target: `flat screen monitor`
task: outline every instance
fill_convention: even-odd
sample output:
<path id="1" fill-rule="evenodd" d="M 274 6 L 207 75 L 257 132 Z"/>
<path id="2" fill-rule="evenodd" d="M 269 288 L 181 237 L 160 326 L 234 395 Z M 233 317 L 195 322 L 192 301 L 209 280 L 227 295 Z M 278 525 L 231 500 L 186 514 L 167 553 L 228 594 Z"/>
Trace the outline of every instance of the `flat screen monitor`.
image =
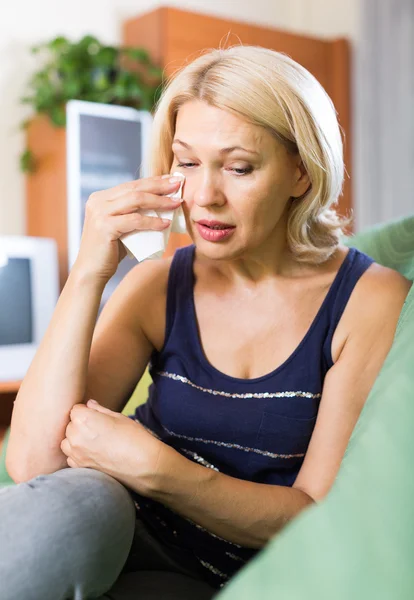
<path id="1" fill-rule="evenodd" d="M 59 296 L 59 273 L 56 241 L 52 239 L 26 236 L 0 236 L 0 382 L 22 380 L 26 373 L 49 324 Z"/>
<path id="2" fill-rule="evenodd" d="M 66 137 L 67 141 L 68 233 L 68 248 L 69 272 L 72 267 L 78 254 L 85 216 L 85 205 L 90 195 L 94 192 L 110 188 L 125 182 L 149 176 L 147 160 L 152 121 L 151 113 L 126 107 L 74 100 L 67 103 L 67 116 Z M 116 272 L 104 289 L 98 315 L 108 299 L 127 272 L 136 265 L 136 260 L 126 257 L 120 263 Z"/>

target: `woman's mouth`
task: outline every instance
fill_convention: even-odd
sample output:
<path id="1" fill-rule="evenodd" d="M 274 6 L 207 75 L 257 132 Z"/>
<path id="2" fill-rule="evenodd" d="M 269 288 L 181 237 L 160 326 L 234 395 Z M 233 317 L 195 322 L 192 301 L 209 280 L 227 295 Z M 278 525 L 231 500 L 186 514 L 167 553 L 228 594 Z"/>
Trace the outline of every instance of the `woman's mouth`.
<path id="1" fill-rule="evenodd" d="M 217 221 L 212 221 L 202 220 L 195 223 L 200 234 L 200 235 L 204 240 L 212 242 L 217 242 L 226 239 L 232 235 L 235 229 L 235 226 L 225 223 Z"/>

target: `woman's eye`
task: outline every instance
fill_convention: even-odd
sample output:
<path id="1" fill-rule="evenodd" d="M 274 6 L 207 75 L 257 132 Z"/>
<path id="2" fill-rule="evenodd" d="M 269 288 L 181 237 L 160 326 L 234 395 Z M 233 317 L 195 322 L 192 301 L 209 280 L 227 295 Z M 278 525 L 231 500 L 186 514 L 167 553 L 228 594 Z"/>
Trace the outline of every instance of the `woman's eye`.
<path id="1" fill-rule="evenodd" d="M 248 174 L 252 172 L 252 168 L 251 167 L 247 167 L 248 168 L 235 168 L 229 169 L 240 175 L 244 175 Z"/>
<path id="2" fill-rule="evenodd" d="M 235 173 L 239 176 L 246 175 L 252 172 L 253 168 L 252 167 L 248 167 L 246 168 L 229 168 L 229 170 Z M 196 165 L 196 163 L 179 163 L 175 166 L 183 168 L 188 168 L 192 167 Z"/>

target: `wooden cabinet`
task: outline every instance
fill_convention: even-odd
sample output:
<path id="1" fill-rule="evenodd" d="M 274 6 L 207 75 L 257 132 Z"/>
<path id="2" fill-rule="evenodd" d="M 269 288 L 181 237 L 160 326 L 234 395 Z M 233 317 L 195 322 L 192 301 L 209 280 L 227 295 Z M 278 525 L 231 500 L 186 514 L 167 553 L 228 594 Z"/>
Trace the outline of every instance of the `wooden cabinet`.
<path id="1" fill-rule="evenodd" d="M 66 173 L 66 130 L 53 125 L 46 116 L 36 116 L 29 124 L 27 130 L 27 146 L 33 151 L 37 166 L 36 171 L 26 177 L 26 235 L 52 238 L 57 241 L 60 284 L 60 290 L 64 286 L 68 272 L 67 202 Z"/>

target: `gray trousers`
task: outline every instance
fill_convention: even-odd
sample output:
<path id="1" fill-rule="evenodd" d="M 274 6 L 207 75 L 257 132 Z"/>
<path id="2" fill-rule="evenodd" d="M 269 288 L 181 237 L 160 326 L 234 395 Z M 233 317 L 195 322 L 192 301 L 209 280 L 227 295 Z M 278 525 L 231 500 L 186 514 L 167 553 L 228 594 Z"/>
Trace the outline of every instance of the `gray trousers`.
<path id="1" fill-rule="evenodd" d="M 216 591 L 200 578 L 195 568 L 159 543 L 136 517 L 135 507 L 127 489 L 111 477 L 92 469 L 68 469 L 41 476 L 15 486 L 0 488 L 0 600 L 85 600 L 96 598 L 103 600 L 194 600 L 210 600 Z"/>

